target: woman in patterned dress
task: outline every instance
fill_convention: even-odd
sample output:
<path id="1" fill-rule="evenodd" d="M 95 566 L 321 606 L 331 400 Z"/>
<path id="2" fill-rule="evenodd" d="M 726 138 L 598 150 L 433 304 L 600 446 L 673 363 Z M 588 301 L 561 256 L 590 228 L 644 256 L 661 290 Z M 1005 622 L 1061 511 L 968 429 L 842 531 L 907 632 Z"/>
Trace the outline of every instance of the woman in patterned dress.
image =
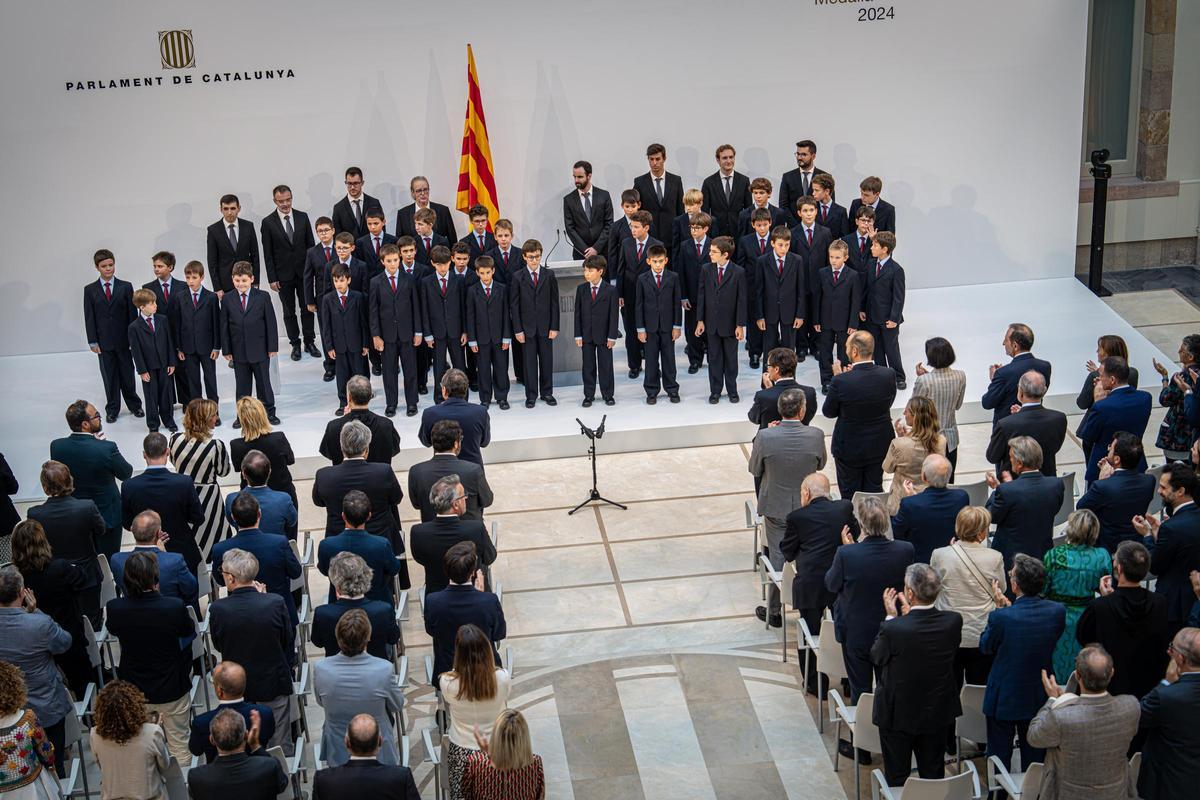
<path id="1" fill-rule="evenodd" d="M 184 413 L 183 422 L 184 431 L 173 434 L 170 441 L 170 460 L 178 473 L 189 475 L 194 481 L 204 514 L 204 522 L 196 529 L 196 542 L 204 561 L 208 561 L 212 547 L 230 534 L 223 512 L 223 503 L 217 479 L 230 473 L 231 467 L 229 455 L 224 442 L 211 436 L 218 417 L 218 408 L 214 401 L 197 397 L 188 403 Z"/>
<path id="2" fill-rule="evenodd" d="M 1096 593 L 1101 578 L 1112 572 L 1112 557 L 1105 548 L 1096 547 L 1100 528 L 1098 518 L 1091 510 L 1077 510 L 1069 516 L 1066 528 L 1066 543 L 1053 548 L 1045 554 L 1046 580 L 1043 594 L 1046 598 L 1063 604 L 1066 608 L 1066 626 L 1054 650 L 1053 661 L 1055 678 L 1065 682 L 1074 670 L 1076 658 L 1081 648 L 1076 638 L 1076 626 L 1081 615 Z"/>
<path id="3" fill-rule="evenodd" d="M 941 337 L 934 337 L 925 342 L 926 364 L 918 362 L 915 368 L 916 376 L 912 397 L 926 397 L 933 401 L 936 410 L 941 432 L 946 437 L 946 456 L 951 464 L 950 482 L 953 482 L 957 461 L 957 451 L 959 440 L 955 411 L 961 409 L 964 399 L 966 384 L 966 375 L 962 370 L 950 368 L 956 359 L 955 351 L 949 341 Z"/>
<path id="4" fill-rule="evenodd" d="M 34 712 L 27 705 L 27 694 L 23 674 L 19 668 L 8 662 L 0 661 L 0 794 L 7 800 L 37 800 L 59 796 L 57 785 L 51 774 L 57 756 Z"/>
<path id="5" fill-rule="evenodd" d="M 1191 334 L 1184 337 L 1178 350 L 1178 354 L 1182 369 L 1173 375 L 1155 359 L 1151 362 L 1163 381 L 1158 403 L 1167 409 L 1156 440 L 1156 445 L 1162 449 L 1165 458 L 1169 461 L 1190 462 L 1191 445 L 1195 437 L 1184 413 L 1184 404 L 1188 390 L 1195 390 L 1200 366 L 1200 335 Z"/>
<path id="6" fill-rule="evenodd" d="M 533 754 L 528 726 L 520 711 L 509 709 L 501 712 L 494 722 L 490 741 L 476 732 L 476 741 L 480 749 L 469 757 L 463 779 L 463 795 L 466 800 L 542 800 L 545 796 L 545 783 L 543 767 L 540 756 Z"/>

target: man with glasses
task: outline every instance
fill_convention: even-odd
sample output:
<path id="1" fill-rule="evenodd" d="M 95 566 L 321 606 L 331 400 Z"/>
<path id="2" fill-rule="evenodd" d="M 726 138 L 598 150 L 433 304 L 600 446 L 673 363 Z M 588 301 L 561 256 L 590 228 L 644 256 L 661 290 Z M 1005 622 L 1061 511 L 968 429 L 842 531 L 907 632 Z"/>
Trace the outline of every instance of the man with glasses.
<path id="1" fill-rule="evenodd" d="M 433 210 L 436 216 L 433 232 L 446 238 L 448 247 L 452 247 L 458 240 L 453 219 L 448 206 L 430 201 L 430 186 L 427 178 L 423 176 L 414 176 L 410 182 L 410 193 L 414 202 L 397 211 L 395 235 L 418 237 L 414 216 L 419 209 L 429 208 Z"/>
<path id="2" fill-rule="evenodd" d="M 436 481 L 430 491 L 430 500 L 436 516 L 432 521 L 415 525 L 410 532 L 411 553 L 414 559 L 424 567 L 426 582 L 426 595 L 446 589 L 448 582 L 444 566 L 444 557 L 449 549 L 460 542 L 469 541 L 474 543 L 481 565 L 489 565 L 496 560 L 496 549 L 483 522 L 478 520 L 462 519 L 466 509 L 467 496 L 458 474 L 450 474 Z"/>
<path id="3" fill-rule="evenodd" d="M 355 240 L 367 234 L 366 219 L 367 212 L 373 209 L 383 211 L 380 201 L 364 192 L 364 179 L 362 170 L 356 166 L 349 166 L 345 172 L 345 183 L 347 194 L 335 204 L 331 215 L 336 232 L 350 232 Z"/>

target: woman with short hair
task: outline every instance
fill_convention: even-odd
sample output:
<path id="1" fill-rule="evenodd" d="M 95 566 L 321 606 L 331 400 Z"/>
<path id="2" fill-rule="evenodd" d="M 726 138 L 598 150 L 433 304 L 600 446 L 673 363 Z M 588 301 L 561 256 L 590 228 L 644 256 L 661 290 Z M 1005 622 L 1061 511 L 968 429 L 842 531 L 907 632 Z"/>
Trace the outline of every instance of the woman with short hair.
<path id="1" fill-rule="evenodd" d="M 1051 549 L 1042 557 L 1046 570 L 1046 581 L 1042 594 L 1047 599 L 1062 603 L 1066 608 L 1066 625 L 1054 651 L 1054 675 L 1063 681 L 1074 671 L 1076 658 L 1081 648 L 1076 639 L 1076 625 L 1084 610 L 1094 597 L 1102 577 L 1112 573 L 1112 557 L 1106 549 L 1096 546 L 1100 529 L 1099 520 L 1091 509 L 1073 511 L 1068 518 L 1066 528 L 1066 542 Z"/>
<path id="2" fill-rule="evenodd" d="M 915 368 L 916 376 L 912 397 L 926 397 L 933 401 L 942 433 L 946 438 L 946 456 L 951 464 L 950 483 L 954 480 L 959 440 L 956 418 L 956 413 L 962 406 L 965 394 L 966 376 L 964 371 L 950 368 L 957 358 L 951 342 L 941 337 L 933 337 L 926 341 L 925 346 L 927 369 L 925 364 L 918 362 Z"/>

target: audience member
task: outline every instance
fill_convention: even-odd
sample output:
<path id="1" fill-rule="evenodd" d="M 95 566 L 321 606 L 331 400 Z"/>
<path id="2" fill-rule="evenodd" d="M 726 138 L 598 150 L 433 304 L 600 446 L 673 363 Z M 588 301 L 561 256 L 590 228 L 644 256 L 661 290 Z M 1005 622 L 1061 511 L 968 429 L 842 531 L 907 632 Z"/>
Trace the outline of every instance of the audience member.
<path id="1" fill-rule="evenodd" d="M 1041 448 L 1032 437 L 1022 436 L 1009 441 L 1009 458 L 1013 468 L 1011 473 L 1002 473 L 999 480 L 993 473 L 987 473 L 987 482 L 993 490 L 987 501 L 987 507 L 997 528 L 990 545 L 1003 554 L 1006 570 L 1010 569 L 1015 554 L 1022 553 L 1040 560 L 1051 547 L 1055 517 L 1062 505 L 1064 486 L 1062 479 L 1044 476 L 1040 471 L 1042 456 Z"/>
<path id="2" fill-rule="evenodd" d="M 0 563 L 6 563 L 11 560 L 11 531 L 21 519 L 12 500 L 12 496 L 19 491 L 19 484 L 4 455 L 0 452 Z"/>
<path id="3" fill-rule="evenodd" d="M 24 677 L 20 668 L 6 661 L 0 661 L 0 744 L 5 755 L 3 769 L 0 773 L 0 794 L 19 800 L 27 798 L 52 798 L 60 796 L 57 783 L 49 772 L 55 765 L 56 757 L 61 757 L 62 749 L 56 750 L 41 725 L 34 709 L 26 706 L 28 700 Z"/>
<path id="4" fill-rule="evenodd" d="M 915 563 L 929 563 L 933 551 L 954 539 L 957 515 L 970 504 L 966 490 L 947 488 L 953 468 L 948 458 L 938 454 L 926 455 L 921 465 L 921 480 L 924 490 L 904 497 L 900 501 L 898 511 L 891 521 L 895 539 L 912 542 L 915 551 L 914 558 Z"/>
<path id="5" fill-rule="evenodd" d="M 1194 600 L 1189 577 L 1191 571 L 1200 567 L 1200 511 L 1193 502 L 1200 491 L 1200 481 L 1191 466 L 1176 462 L 1166 465 L 1159 480 L 1158 491 L 1169 518 L 1161 524 L 1155 516 L 1138 516 L 1133 519 L 1135 530 L 1144 537 L 1144 543 L 1151 552 L 1150 571 L 1157 576 L 1155 591 L 1168 599 L 1168 633 L 1173 636 L 1185 623 Z"/>
<path id="6" fill-rule="evenodd" d="M 1008 326 L 1002 344 L 1005 352 L 1010 358 L 1008 365 L 992 364 L 989 368 L 989 385 L 981 401 L 982 408 L 993 411 L 993 427 L 1013 412 L 1013 408 L 1018 402 L 1018 385 L 1022 375 L 1031 369 L 1042 375 L 1047 387 L 1051 379 L 1051 366 L 1049 362 L 1035 357 L 1031 352 L 1034 342 L 1034 334 L 1030 327 L 1022 323 L 1013 323 Z"/>
<path id="7" fill-rule="evenodd" d="M 1169 461 L 1190 461 L 1190 452 L 1194 438 L 1192 427 L 1185 414 L 1185 400 L 1189 393 L 1194 391 L 1200 368 L 1200 334 L 1189 334 L 1184 337 L 1178 349 L 1181 370 L 1172 374 L 1154 358 L 1152 362 L 1161 379 L 1162 385 L 1158 400 L 1160 405 L 1167 408 L 1155 444 L 1162 449 L 1164 457 Z"/>
<path id="8" fill-rule="evenodd" d="M 325 711 L 325 720 L 321 739 L 323 757 L 330 766 L 340 766 L 350 759 L 345 740 L 350 721 L 359 714 L 367 714 L 377 719 L 390 720 L 401 714 L 404 701 L 403 689 L 394 681 L 393 666 L 389 661 L 369 655 L 365 650 L 371 637 L 371 625 L 363 609 L 352 609 L 342 616 L 335 629 L 340 653 L 316 661 L 312 667 L 315 698 Z M 393 724 L 382 725 L 382 741 L 378 758 L 381 763 L 392 766 L 401 764 Z"/>
<path id="9" fill-rule="evenodd" d="M 946 456 L 951 466 L 949 479 L 952 483 L 957 462 L 959 439 L 956 418 L 956 411 L 961 409 L 965 395 L 966 375 L 964 371 L 951 368 L 956 358 L 953 348 L 947 340 L 941 337 L 935 337 L 926 341 L 925 350 L 928 368 L 919 361 L 915 368 L 916 377 L 913 388 L 912 397 L 926 397 L 933 402 L 941 432 L 946 438 Z"/>
<path id="10" fill-rule="evenodd" d="M 243 459 L 241 471 L 244 488 L 225 497 L 225 515 L 233 524 L 232 507 L 237 497 L 244 493 L 254 497 L 258 502 L 261 515 L 259 526 L 264 533 L 283 535 L 290 540 L 298 539 L 298 511 L 291 498 L 285 493 L 269 488 L 271 466 L 270 461 L 265 454 L 257 450 L 249 450 Z"/>
<path id="11" fill-rule="evenodd" d="M 400 574 L 402 586 L 408 583 L 407 561 L 395 555 L 390 544 L 384 537 L 368 532 L 365 527 L 371 514 L 371 504 L 366 494 L 357 490 L 351 490 L 344 495 L 341 505 L 344 529 L 335 535 L 327 535 L 318 546 L 318 571 L 324 575 L 330 575 L 330 565 L 335 558 L 344 553 L 351 553 L 361 558 L 371 571 L 370 585 L 366 593 L 366 599 L 385 603 L 390 607 L 395 602 L 390 578 Z M 331 604 L 335 599 L 335 585 L 332 579 L 328 600 Z"/>
<path id="12" fill-rule="evenodd" d="M 923 491 L 925 487 L 922 475 L 922 468 L 925 458 L 930 455 L 945 456 L 946 438 L 940 433 L 936 410 L 932 401 L 925 397 L 911 397 L 904 407 L 903 420 L 897 420 L 895 426 L 896 438 L 891 440 L 883 464 L 883 471 L 893 475 L 888 503 L 889 514 L 896 515 L 903 498 Z"/>
<path id="13" fill-rule="evenodd" d="M 391 420 L 369 410 L 369 404 L 374 396 L 370 378 L 356 374 L 347 381 L 346 388 L 348 403 L 342 416 L 335 417 L 326 426 L 319 448 L 320 454 L 337 466 L 345 459 L 340 446 L 340 433 L 345 424 L 356 420 L 367 426 L 372 435 L 366 461 L 391 465 L 392 458 L 400 452 L 401 446 L 400 436 Z"/>
<path id="14" fill-rule="evenodd" d="M 408 474 L 408 495 L 413 507 L 420 511 L 422 523 L 432 521 L 436 515 L 430 500 L 430 491 L 436 480 L 451 474 L 457 474 L 467 494 L 467 503 L 464 519 L 482 520 L 483 509 L 491 505 L 494 499 L 493 493 L 482 467 L 477 464 L 459 457 L 463 436 L 461 424 L 453 420 L 441 420 L 432 427 L 430 441 L 434 452 L 430 459 L 412 466 Z"/>
<path id="15" fill-rule="evenodd" d="M 1117 335 L 1101 335 L 1097 341 L 1096 354 L 1096 361 L 1089 360 L 1086 364 L 1088 373 L 1076 402 L 1077 406 L 1080 410 L 1086 411 L 1091 408 L 1095 401 L 1095 386 L 1099 378 L 1099 364 L 1109 357 L 1117 357 L 1129 364 L 1129 354 L 1127 345 L 1123 338 Z M 1129 370 L 1129 385 L 1136 389 L 1138 385 L 1138 370 L 1130 365 Z"/>
<path id="16" fill-rule="evenodd" d="M 797 389 L 803 392 L 805 402 L 802 413 L 802 420 L 805 425 L 809 424 L 817 412 L 819 406 L 814 388 L 797 382 L 795 378 L 798 358 L 795 351 L 787 347 L 781 347 L 770 350 L 766 358 L 766 367 L 762 377 L 763 388 L 755 393 L 748 415 L 748 420 L 765 430 L 772 422 L 781 419 L 778 408 L 778 401 L 783 392 L 790 389 Z"/>
<path id="17" fill-rule="evenodd" d="M 336 635 L 337 623 L 345 613 L 354 608 L 362 609 L 371 623 L 371 638 L 366 651 L 376 658 L 391 659 L 390 649 L 399 642 L 400 632 L 393 607 L 390 603 L 366 597 L 373 582 L 373 571 L 362 558 L 354 553 L 343 551 L 332 558 L 329 565 L 330 583 L 336 594 L 336 600 L 317 607 L 314 612 L 310 638 L 313 645 L 324 649 L 326 657 L 334 655 L 339 651 Z"/>
<path id="18" fill-rule="evenodd" d="M 191 477 L 170 472 L 167 468 L 168 444 L 165 435 L 152 431 L 143 439 L 143 456 L 147 465 L 145 471 L 123 482 L 121 489 L 122 525 L 127 529 L 131 529 L 134 518 L 143 511 L 152 510 L 159 514 L 163 530 L 168 534 L 167 550 L 182 555 L 194 575 L 203 557 L 196 537 L 205 518 L 195 485 Z"/>
<path id="19" fill-rule="evenodd" d="M 1065 542 L 1049 550 L 1043 558 L 1046 574 L 1046 582 L 1042 593 L 1045 598 L 1062 604 L 1066 608 L 1065 626 L 1054 652 L 1054 674 L 1061 676 L 1069 675 L 1075 664 L 1075 658 L 1080 649 L 1075 634 L 1077 621 L 1093 597 L 1102 578 L 1111 574 L 1112 562 L 1109 553 L 1096 545 L 1099 531 L 1099 523 L 1095 515 L 1089 510 L 1071 512 L 1066 525 Z"/>
<path id="20" fill-rule="evenodd" d="M 238 549 L 252 554 L 256 559 L 257 573 L 250 576 L 266 586 L 266 590 L 281 597 L 284 601 L 291 622 L 294 626 L 299 621 L 291 586 L 292 580 L 301 577 L 303 570 L 294 551 L 285 536 L 262 532 L 259 527 L 261 513 L 257 500 L 251 495 L 241 493 L 235 500 L 231 508 L 231 515 L 238 530 L 236 536 L 219 543 L 212 551 L 212 571 L 219 585 L 225 585 L 226 572 L 223 568 L 223 559 L 228 552 Z"/>
<path id="21" fill-rule="evenodd" d="M 78 595 L 79 609 L 88 616 L 97 630 L 101 627 L 100 588 L 102 575 L 97 556 L 97 544 L 105 535 L 107 524 L 93 500 L 73 497 L 75 488 L 72 474 L 65 464 L 54 460 L 43 463 L 39 480 L 48 500 L 27 510 L 27 519 L 40 523 L 50 546 L 55 553 L 78 568 L 84 577 L 84 584 Z"/>
<path id="22" fill-rule="evenodd" d="M 1147 427 L 1152 406 L 1152 398 L 1148 392 L 1136 390 L 1129 383 L 1130 372 L 1126 360 L 1110 356 L 1102 362 L 1095 388 L 1096 401 L 1084 416 L 1076 432 L 1082 442 L 1086 463 L 1085 479 L 1089 485 L 1100 477 L 1100 465 L 1108 454 L 1109 444 L 1118 432 L 1129 432 L 1141 440 Z M 1128 465 L 1140 472 L 1146 470 L 1145 458 L 1136 465 Z"/>
<path id="23" fill-rule="evenodd" d="M 179 474 L 191 477 L 203 511 L 203 520 L 195 529 L 195 540 L 200 552 L 201 559 L 207 561 L 214 545 L 229 536 L 230 532 L 222 507 L 221 492 L 217 479 L 231 473 L 231 463 L 225 443 L 212 435 L 214 427 L 220 423 L 216 401 L 197 397 L 188 402 L 183 415 L 183 431 L 172 435 L 169 446 L 171 463 Z"/>
<path id="24" fill-rule="evenodd" d="M 493 645 L 485 632 L 471 623 L 459 626 L 455 639 L 453 669 L 440 675 L 437 684 L 450 716 L 450 727 L 445 756 L 448 766 L 450 799 L 457 800 L 463 796 L 461 786 L 463 773 L 468 759 L 478 748 L 473 731 L 478 731 L 481 736 L 490 736 L 496 715 L 507 707 L 512 676 L 505 670 L 495 665 Z"/>
<path id="25" fill-rule="evenodd" d="M 161 519 L 156 511 L 148 510 L 136 516 L 130 525 L 135 544 L 132 550 L 116 553 L 112 558 L 111 569 L 118 593 L 125 594 L 124 571 L 127 560 L 133 553 L 142 552 L 152 553 L 157 561 L 159 573 L 159 592 L 166 597 L 175 597 L 194 608 L 199 616 L 198 584 L 197 579 L 188 568 L 183 556 L 166 550 L 167 535 L 161 530 Z"/>
<path id="26" fill-rule="evenodd" d="M 430 492 L 431 502 L 436 513 L 434 521 L 414 525 L 411 532 L 412 557 L 425 569 L 425 587 L 426 597 L 447 587 L 448 579 L 443 568 L 443 560 L 446 553 L 453 545 L 465 541 L 473 542 L 482 565 L 489 565 L 495 561 L 497 553 L 487 529 L 481 521 L 460 518 L 466 506 L 465 491 L 457 475 L 447 475 L 436 482 Z"/>
<path id="27" fill-rule="evenodd" d="M 396 476 L 389 464 L 370 463 L 366 459 L 372 438 L 370 430 L 361 422 L 351 420 L 342 427 L 340 441 L 344 459 L 341 464 L 318 469 L 313 483 L 312 500 L 315 505 L 326 509 L 326 537 L 336 534 L 344 528 L 342 518 L 343 500 L 347 492 L 358 489 L 369 497 L 371 513 L 366 525 L 368 531 L 386 538 L 396 555 L 404 554 L 405 550 L 400 524 L 398 507 L 404 495 Z"/>
<path id="28" fill-rule="evenodd" d="M 468 403 L 469 385 L 466 373 L 458 369 L 449 369 L 441 378 L 441 389 L 442 401 L 425 409 L 422 416 L 418 437 L 423 446 L 430 447 L 432 427 L 443 419 L 458 421 L 463 431 L 460 458 L 484 466 L 481 450 L 489 445 L 491 436 L 489 412 L 486 408 Z"/>
<path id="29" fill-rule="evenodd" d="M 464 800 L 543 800 L 546 791 L 542 759 L 533 752 L 527 723 L 519 711 L 507 708 L 496 718 L 490 739 L 476 737 L 480 750 L 470 757 L 463 775 L 462 791 Z"/>
<path id="30" fill-rule="evenodd" d="M 873 359 L 875 343 L 869 332 L 857 331 L 848 337 L 845 350 L 852 363 L 844 369 L 838 361 L 834 365 L 834 375 L 822 408 L 824 416 L 836 419 L 830 449 L 834 458 L 839 489 L 843 498 L 852 500 L 855 492 L 882 492 L 883 462 L 895 433 L 890 417 L 892 403 L 895 397 L 895 373 L 889 368 L 876 365 Z"/>
<path id="31" fill-rule="evenodd" d="M 1075 659 L 1073 676 L 1078 686 L 1078 693 L 1063 691 L 1053 674 L 1041 673 L 1047 700 L 1029 724 L 1027 736 L 1030 745 L 1045 750 L 1045 767 L 1039 797 L 1088 800 L 1123 800 L 1134 796 L 1127 752 L 1138 727 L 1140 713 L 1137 698 L 1110 694 L 1108 688 L 1114 672 L 1113 660 L 1101 645 L 1089 645 L 1081 650 Z"/>
<path id="32" fill-rule="evenodd" d="M 1065 441 L 1068 423 L 1065 413 L 1044 406 L 1043 401 L 1048 385 L 1045 375 L 1031 368 L 1021 376 L 1018 383 L 1016 410 L 994 424 L 986 455 L 988 461 L 996 466 L 997 475 L 1013 469 L 1009 457 L 1009 444 L 1012 439 L 1022 436 L 1032 437 L 1042 449 L 1043 457 L 1041 472 L 1048 477 L 1057 476 L 1056 457 Z"/>
<path id="33" fill-rule="evenodd" d="M 1146 735 L 1136 795 L 1143 800 L 1175 800 L 1192 795 L 1200 779 L 1200 725 L 1195 724 L 1200 717 L 1200 629 L 1188 627 L 1177 632 L 1168 650 L 1170 657 L 1164 681 L 1142 698 L 1139 730 Z"/>
<path id="34" fill-rule="evenodd" d="M 342 765 L 318 770 L 313 777 L 312 800 L 359 800 L 366 797 L 376 800 L 420 800 L 420 794 L 409 767 L 382 764 L 378 757 L 383 742 L 378 722 L 369 714 L 358 714 L 350 720 L 345 737 L 345 744 L 350 759 Z"/>
<path id="35" fill-rule="evenodd" d="M 1111 440 L 1105 462 L 1101 463 L 1099 479 L 1091 483 L 1075 505 L 1079 509 L 1089 509 L 1098 516 L 1100 527 L 1098 544 L 1112 554 L 1122 542 L 1137 540 L 1139 536 L 1131 523 L 1134 517 L 1144 515 L 1155 494 L 1156 481 L 1153 475 L 1139 471 L 1138 464 L 1144 462 L 1143 446 L 1139 438 L 1128 432 L 1119 432 Z"/>
<path id="36" fill-rule="evenodd" d="M 496 595 L 485 590 L 482 576 L 478 569 L 478 559 L 475 543 L 465 540 L 446 550 L 442 565 L 449 583 L 445 590 L 427 595 L 423 614 L 426 633 L 432 637 L 434 660 L 432 684 L 436 686 L 441 674 L 452 668 L 457 632 L 462 625 L 472 624 L 482 630 L 494 644 L 506 638 L 506 625 L 503 609 Z M 500 664 L 499 653 L 493 652 L 495 664 Z"/>
<path id="37" fill-rule="evenodd" d="M 217 758 L 217 750 L 210 737 L 212 723 L 218 713 L 226 709 L 233 710 L 242 716 L 249 724 L 253 724 L 252 713 L 258 713 L 260 736 L 270 742 L 275 730 L 274 716 L 269 706 L 245 701 L 247 678 L 245 669 L 235 661 L 223 660 L 213 668 L 211 677 L 218 704 L 216 708 L 197 715 L 192 719 L 188 747 L 193 756 L 204 756 L 210 764 Z"/>
<path id="38" fill-rule="evenodd" d="M 133 684 L 124 680 L 115 680 L 105 685 L 95 697 L 94 724 L 90 732 L 90 746 L 102 775 L 101 800 L 123 800 L 127 798 L 167 798 L 166 773 L 171 759 L 163 729 L 156 721 L 148 718 L 145 695 Z"/>
<path id="39" fill-rule="evenodd" d="M 246 396 L 238 399 L 236 404 L 237 416 L 233 427 L 241 429 L 242 435 L 230 441 L 230 456 L 233 469 L 241 472 L 243 459 L 252 448 L 263 453 L 270 459 L 271 467 L 268 483 L 269 488 L 286 493 L 299 509 L 298 497 L 289 468 L 296 461 L 290 444 L 284 432 L 273 430 L 264 406 L 256 397 Z M 243 476 L 242 489 L 246 486 Z"/>
<path id="40" fill-rule="evenodd" d="M 252 712 L 252 723 L 248 730 L 243 715 L 225 708 L 215 715 L 211 725 L 210 739 L 218 754 L 215 760 L 190 770 L 187 775 L 189 794 L 193 800 L 273 800 L 288 788 L 289 782 L 287 775 L 276 759 L 272 757 L 260 743 L 259 721 L 257 712 Z"/>

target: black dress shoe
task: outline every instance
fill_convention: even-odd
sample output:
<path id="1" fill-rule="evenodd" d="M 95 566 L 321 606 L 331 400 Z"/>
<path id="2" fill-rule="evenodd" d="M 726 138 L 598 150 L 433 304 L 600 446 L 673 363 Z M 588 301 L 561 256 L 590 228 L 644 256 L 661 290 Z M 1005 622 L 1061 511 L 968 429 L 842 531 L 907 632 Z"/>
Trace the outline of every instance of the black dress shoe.
<path id="1" fill-rule="evenodd" d="M 133 415 L 137 418 L 145 418 L 145 412 L 143 408 L 139 408 L 132 411 Z"/>
<path id="2" fill-rule="evenodd" d="M 616 402 L 614 398 L 611 397 L 603 399 L 606 406 L 613 406 Z"/>
<path id="3" fill-rule="evenodd" d="M 700 366 L 696 365 L 689 365 L 687 370 L 688 374 L 696 374 L 700 370 Z"/>
<path id="4" fill-rule="evenodd" d="M 798 363 L 802 363 L 806 360 L 806 355 L 802 353 L 798 353 L 797 356 L 797 361 Z"/>
<path id="5" fill-rule="evenodd" d="M 481 407 L 485 408 L 485 409 L 489 407 L 491 403 L 489 402 L 491 401 L 481 401 L 480 403 Z"/>
<path id="6" fill-rule="evenodd" d="M 304 351 L 314 358 L 321 358 L 322 354 L 317 348 L 314 342 L 309 342 L 304 346 Z"/>
<path id="7" fill-rule="evenodd" d="M 823 395 L 827 394 L 829 389 L 829 383 L 822 383 L 820 390 Z"/>
<path id="8" fill-rule="evenodd" d="M 507 400 L 500 400 L 498 403 L 499 408 L 502 410 L 510 410 L 510 405 Z"/>
<path id="9" fill-rule="evenodd" d="M 535 407 L 537 401 L 527 399 L 524 404 L 527 409 L 531 409 Z"/>
<path id="10" fill-rule="evenodd" d="M 552 395 L 547 395 L 542 397 L 542 399 L 547 405 L 552 406 L 556 406 L 557 402 L 556 398 Z"/>
<path id="11" fill-rule="evenodd" d="M 406 416 L 411 417 L 416 416 L 418 412 L 417 406 L 408 406 L 406 410 Z"/>
<path id="12" fill-rule="evenodd" d="M 335 374 L 332 372 L 325 372 L 322 378 L 323 382 L 332 382 L 335 378 Z"/>
<path id="13" fill-rule="evenodd" d="M 729 394 L 729 403 L 738 403 L 740 400 L 739 394 Z"/>
<path id="14" fill-rule="evenodd" d="M 385 415 L 388 417 L 395 417 L 397 410 L 395 406 L 387 406 L 385 409 Z"/>
<path id="15" fill-rule="evenodd" d="M 290 357 L 292 361 L 300 361 L 302 357 L 302 353 L 300 344 L 293 344 L 292 347 Z"/>
<path id="16" fill-rule="evenodd" d="M 584 398 L 581 405 L 585 408 L 590 408 L 593 404 L 593 398 Z"/>
<path id="17" fill-rule="evenodd" d="M 118 419 L 117 415 L 111 414 L 106 414 L 106 422 L 109 424 L 115 423 Z"/>
<path id="18" fill-rule="evenodd" d="M 681 397 L 677 394 L 672 394 L 668 396 L 671 403 L 677 403 L 681 402 Z"/>
<path id="19" fill-rule="evenodd" d="M 646 396 L 646 403 L 649 405 L 655 405 L 657 402 L 657 396 Z"/>
<path id="20" fill-rule="evenodd" d="M 635 379 L 639 376 L 641 371 L 640 368 L 631 368 L 628 372 L 628 377 L 631 379 Z"/>
<path id="21" fill-rule="evenodd" d="M 277 415 L 273 413 L 268 415 L 268 421 L 273 425 L 280 425 L 281 421 Z"/>
<path id="22" fill-rule="evenodd" d="M 768 623 L 770 627 L 778 628 L 782 627 L 782 614 L 772 614 Z M 757 606 L 755 612 L 758 619 L 763 621 L 767 621 L 767 610 L 766 606 Z"/>
<path id="23" fill-rule="evenodd" d="M 373 375 L 378 376 L 382 376 L 382 369 L 380 365 L 374 365 L 371 370 Z"/>
<path id="24" fill-rule="evenodd" d="M 235 419 L 233 423 L 232 422 L 232 427 L 235 429 L 239 429 L 241 428 L 241 424 L 239 419 Z"/>
<path id="25" fill-rule="evenodd" d="M 423 395 L 428 394 L 429 390 L 427 384 L 423 384 L 418 387 L 418 392 Z"/>
<path id="26" fill-rule="evenodd" d="M 713 394 L 715 395 L 710 395 L 709 399 L 709 403 L 714 405 L 719 403 L 720 397 L 721 396 Z"/>
<path id="27" fill-rule="evenodd" d="M 846 758 L 854 758 L 854 751 L 857 750 L 857 760 L 859 764 L 868 765 L 872 763 L 871 755 L 867 751 L 852 747 L 848 741 L 842 740 L 838 740 L 838 751 L 840 755 Z"/>
<path id="28" fill-rule="evenodd" d="M 907 388 L 907 384 L 905 380 L 899 380 L 897 383 L 897 390 L 904 390 Z"/>
<path id="29" fill-rule="evenodd" d="M 169 432 L 173 434 L 178 432 L 178 427 L 175 425 L 170 425 L 165 428 L 169 431 Z"/>
<path id="30" fill-rule="evenodd" d="M 755 369 L 759 368 L 760 364 L 760 360 L 759 356 L 755 355 L 751 355 L 749 361 L 750 368 Z"/>

